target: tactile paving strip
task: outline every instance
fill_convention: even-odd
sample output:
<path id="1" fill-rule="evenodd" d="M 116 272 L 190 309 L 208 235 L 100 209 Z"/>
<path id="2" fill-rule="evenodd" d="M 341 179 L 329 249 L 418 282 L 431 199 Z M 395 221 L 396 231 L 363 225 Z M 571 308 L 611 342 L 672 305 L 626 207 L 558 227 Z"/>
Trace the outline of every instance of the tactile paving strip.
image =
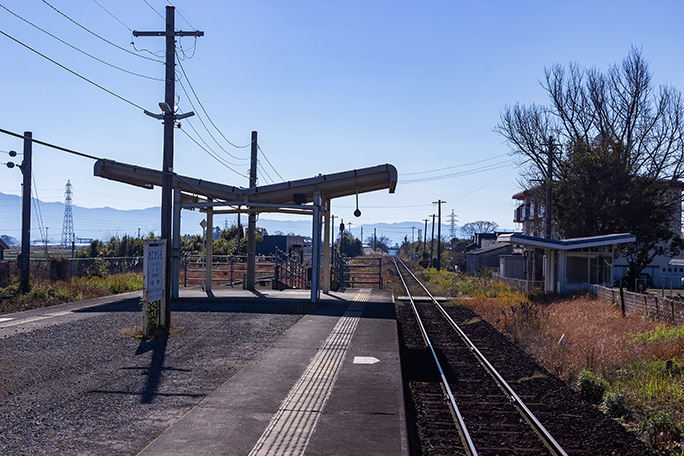
<path id="1" fill-rule="evenodd" d="M 293 387 L 255 446 L 248 455 L 252 456 L 291 455 L 303 455 L 323 409 L 333 387 L 345 357 L 347 349 L 357 326 L 364 307 L 361 302 L 367 302 L 370 296 L 370 290 L 360 290 L 331 332 L 303 374 Z"/>

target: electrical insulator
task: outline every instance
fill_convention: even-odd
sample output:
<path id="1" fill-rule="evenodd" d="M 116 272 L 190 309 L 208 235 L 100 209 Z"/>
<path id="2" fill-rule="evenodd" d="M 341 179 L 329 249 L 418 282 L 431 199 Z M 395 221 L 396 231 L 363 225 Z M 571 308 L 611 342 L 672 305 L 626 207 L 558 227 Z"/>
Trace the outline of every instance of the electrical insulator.
<path id="1" fill-rule="evenodd" d="M 7 167 L 11 169 L 12 168 L 14 168 L 15 164 L 13 162 L 10 162 L 6 163 Z"/>
<path id="2" fill-rule="evenodd" d="M 15 157 L 17 156 L 17 152 L 12 150 L 10 151 L 9 152 L 10 157 Z"/>

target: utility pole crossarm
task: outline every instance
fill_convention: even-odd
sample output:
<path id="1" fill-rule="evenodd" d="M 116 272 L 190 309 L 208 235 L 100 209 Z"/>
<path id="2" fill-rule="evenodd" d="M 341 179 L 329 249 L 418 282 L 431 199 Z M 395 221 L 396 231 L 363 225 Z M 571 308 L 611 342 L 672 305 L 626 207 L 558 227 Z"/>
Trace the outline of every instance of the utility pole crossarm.
<path id="1" fill-rule="evenodd" d="M 148 37 L 169 36 L 166 31 L 132 31 L 133 35 L 136 37 Z M 192 36 L 200 37 L 204 36 L 204 31 L 174 31 L 173 36 L 181 36 L 179 37 Z"/>

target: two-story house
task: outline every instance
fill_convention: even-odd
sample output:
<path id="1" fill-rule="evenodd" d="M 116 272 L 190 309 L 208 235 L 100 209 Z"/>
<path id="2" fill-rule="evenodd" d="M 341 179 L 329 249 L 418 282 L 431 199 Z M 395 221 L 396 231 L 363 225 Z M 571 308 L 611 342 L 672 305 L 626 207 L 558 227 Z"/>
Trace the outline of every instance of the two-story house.
<path id="1" fill-rule="evenodd" d="M 542 237 L 545 232 L 544 206 L 540 203 L 542 196 L 542 189 L 539 185 L 514 194 L 512 198 L 519 202 L 514 212 L 514 222 L 521 225 L 521 231 L 523 235 L 535 237 Z M 528 281 L 534 281 L 536 282 L 544 280 L 544 259 L 545 249 L 528 246 L 521 246 L 516 253 L 521 253 L 524 257 L 524 279 Z"/>

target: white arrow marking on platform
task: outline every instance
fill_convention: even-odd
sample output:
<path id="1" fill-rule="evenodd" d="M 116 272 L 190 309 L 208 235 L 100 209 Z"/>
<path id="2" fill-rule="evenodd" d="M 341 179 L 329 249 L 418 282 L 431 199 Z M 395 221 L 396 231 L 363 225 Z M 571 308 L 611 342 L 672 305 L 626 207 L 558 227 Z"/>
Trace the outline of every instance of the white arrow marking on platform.
<path id="1" fill-rule="evenodd" d="M 356 356 L 353 361 L 354 364 L 374 364 L 379 362 L 379 359 L 378 359 L 374 357 Z"/>

